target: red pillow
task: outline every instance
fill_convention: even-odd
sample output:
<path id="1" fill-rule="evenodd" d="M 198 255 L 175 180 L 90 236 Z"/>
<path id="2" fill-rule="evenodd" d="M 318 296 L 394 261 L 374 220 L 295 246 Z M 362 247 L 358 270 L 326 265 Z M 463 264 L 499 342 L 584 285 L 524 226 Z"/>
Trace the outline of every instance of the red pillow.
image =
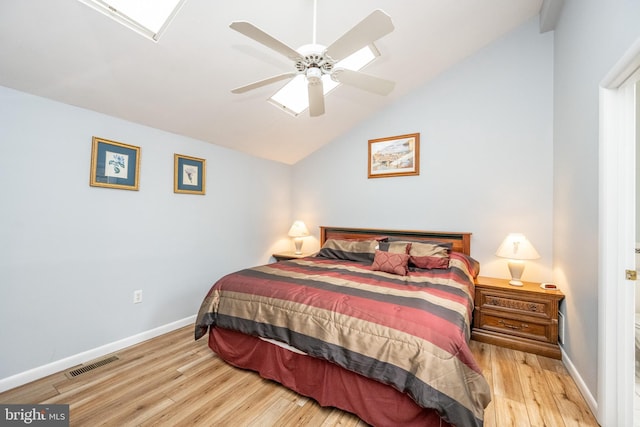
<path id="1" fill-rule="evenodd" d="M 450 248 L 436 244 L 424 243 L 412 243 L 409 253 L 410 255 L 410 262 L 418 268 L 429 269 L 437 268 L 441 269 L 445 269 L 449 267 L 450 255 Z"/>
<path id="2" fill-rule="evenodd" d="M 372 266 L 372 270 L 377 271 L 381 271 L 393 274 L 405 276 L 408 274 L 408 269 L 409 255 L 405 253 L 395 253 L 376 250 L 374 260 Z"/>
<path id="3" fill-rule="evenodd" d="M 449 268 L 450 258 L 448 257 L 411 257 L 412 264 L 413 262 L 417 268 L 428 269 L 445 269 Z"/>

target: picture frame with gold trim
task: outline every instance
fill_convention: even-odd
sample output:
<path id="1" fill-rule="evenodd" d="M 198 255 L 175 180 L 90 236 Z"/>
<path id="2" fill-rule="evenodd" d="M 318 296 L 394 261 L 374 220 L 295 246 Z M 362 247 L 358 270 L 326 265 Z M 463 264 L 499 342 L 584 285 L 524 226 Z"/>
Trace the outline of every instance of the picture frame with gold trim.
<path id="1" fill-rule="evenodd" d="M 205 195 L 206 187 L 206 159 L 198 158 L 190 156 L 174 153 L 174 192 L 179 193 Z"/>
<path id="2" fill-rule="evenodd" d="M 140 156 L 141 152 L 140 147 L 93 136 L 92 139 L 92 148 L 90 172 L 90 186 L 139 191 Z"/>
<path id="3" fill-rule="evenodd" d="M 374 178 L 415 175 L 419 175 L 420 169 L 420 133 L 408 134 L 369 140 L 368 151 L 368 178 Z"/>

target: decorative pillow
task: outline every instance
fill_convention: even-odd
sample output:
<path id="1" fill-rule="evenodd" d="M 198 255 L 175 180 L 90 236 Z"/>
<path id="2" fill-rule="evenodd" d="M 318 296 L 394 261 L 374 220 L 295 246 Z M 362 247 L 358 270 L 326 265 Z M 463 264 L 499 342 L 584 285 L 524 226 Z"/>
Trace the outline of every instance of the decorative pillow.
<path id="1" fill-rule="evenodd" d="M 410 250 L 412 243 L 397 241 L 399 242 L 380 242 L 379 246 L 379 250 L 394 253 L 403 253 L 408 254 Z"/>
<path id="2" fill-rule="evenodd" d="M 317 256 L 327 258 L 371 263 L 374 259 L 376 250 L 379 244 L 378 240 L 352 240 L 328 239 L 323 245 Z"/>
<path id="3" fill-rule="evenodd" d="M 388 243 L 389 245 L 396 244 L 408 243 L 411 245 L 409 249 L 409 265 L 419 268 L 449 268 L 449 256 L 451 252 L 452 243 L 428 242 L 410 242 L 406 241 L 393 241 Z"/>
<path id="4" fill-rule="evenodd" d="M 409 253 L 410 257 L 410 263 L 418 268 L 429 269 L 437 268 L 441 269 L 445 269 L 449 267 L 450 255 L 451 250 L 450 247 L 436 243 L 432 243 L 412 242 Z"/>
<path id="5" fill-rule="evenodd" d="M 372 266 L 372 270 L 385 272 L 398 275 L 406 276 L 408 272 L 409 255 L 406 253 L 398 253 L 376 250 Z"/>
<path id="6" fill-rule="evenodd" d="M 390 242 L 420 243 L 425 244 L 429 244 L 433 245 L 440 246 L 447 248 L 452 251 L 453 246 L 453 242 L 446 242 L 434 240 L 421 240 L 406 238 L 389 237 L 388 240 Z"/>

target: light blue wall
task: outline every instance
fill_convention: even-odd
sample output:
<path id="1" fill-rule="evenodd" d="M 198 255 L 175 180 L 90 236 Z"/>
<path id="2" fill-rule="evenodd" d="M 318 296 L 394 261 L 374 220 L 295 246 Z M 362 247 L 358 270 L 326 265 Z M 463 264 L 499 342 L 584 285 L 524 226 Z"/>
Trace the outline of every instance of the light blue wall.
<path id="1" fill-rule="evenodd" d="M 640 2 L 627 0 L 565 0 L 564 8 L 555 32 L 554 115 L 554 278 L 561 285 L 567 296 L 565 304 L 567 332 L 564 348 L 594 396 L 597 390 L 598 270 L 598 180 L 599 100 L 599 84 L 606 74 L 640 35 Z"/>
<path id="2" fill-rule="evenodd" d="M 267 262 L 274 246 L 281 244 L 290 224 L 290 166 L 259 159 L 210 144 L 135 124 L 97 113 L 0 87 L 0 180 L 2 184 L 0 210 L 0 379 L 132 336 L 195 314 L 203 297 L 213 282 L 222 275 L 240 268 Z M 89 176 L 92 135 L 141 147 L 140 191 L 129 191 L 89 187 Z M 174 152 L 207 159 L 207 195 L 173 194 L 173 156 Z M 143 303 L 134 305 L 131 296 L 135 289 L 143 289 Z"/>
<path id="3" fill-rule="evenodd" d="M 541 254 L 541 259 L 527 264 L 525 280 L 555 280 L 567 296 L 563 308 L 567 324 L 565 350 L 594 397 L 597 387 L 598 88 L 600 80 L 639 35 L 640 2 L 628 0 L 567 0 L 556 33 L 539 34 L 535 18 L 291 168 L 196 141 L 0 87 L 0 179 L 3 185 L 0 207 L 0 332 L 0 378 L 111 342 L 193 314 L 205 291 L 216 277 L 241 267 L 266 262 L 274 246 L 289 244 L 283 238 L 292 218 L 303 219 L 317 236 L 317 225 L 331 225 L 472 231 L 472 255 L 482 263 L 482 274 L 507 277 L 505 262 L 493 255 L 502 238 L 510 231 L 524 231 Z M 88 187 L 90 144 L 93 135 L 142 146 L 141 187 L 139 193 Z M 367 140 L 412 132 L 421 132 L 421 175 L 416 177 L 367 179 Z M 207 197 L 172 194 L 172 157 L 175 152 L 209 159 Z M 133 289 L 144 289 L 145 303 L 130 304 Z M 305 251 L 318 242 L 312 239 L 305 243 Z"/>
<path id="4" fill-rule="evenodd" d="M 316 225 L 332 225 L 472 232 L 472 254 L 481 264 L 482 274 L 508 278 L 506 260 L 495 257 L 494 253 L 508 232 L 524 232 L 541 255 L 541 259 L 527 263 L 524 280 L 551 281 L 552 251 L 552 165 L 553 33 L 539 34 L 537 19 L 533 19 L 379 114 L 294 166 L 294 215 L 306 221 L 311 230 L 316 230 Z M 415 132 L 421 133 L 421 163 L 419 176 L 367 179 L 368 140 Z"/>

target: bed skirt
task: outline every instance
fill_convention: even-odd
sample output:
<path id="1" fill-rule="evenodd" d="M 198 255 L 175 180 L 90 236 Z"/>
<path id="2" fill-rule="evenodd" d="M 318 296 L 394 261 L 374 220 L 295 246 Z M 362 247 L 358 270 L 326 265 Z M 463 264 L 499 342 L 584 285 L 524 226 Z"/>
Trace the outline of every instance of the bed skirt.
<path id="1" fill-rule="evenodd" d="M 275 381 L 300 394 L 314 399 L 322 406 L 335 407 L 355 414 L 368 424 L 378 427 L 417 426 L 433 426 L 452 427 L 449 423 L 441 419 L 437 411 L 420 407 L 408 396 L 389 386 L 347 370 L 332 363 L 306 355 L 293 352 L 250 335 L 220 328 L 210 328 L 208 346 L 224 360 L 233 366 L 258 372 L 261 377 Z"/>

